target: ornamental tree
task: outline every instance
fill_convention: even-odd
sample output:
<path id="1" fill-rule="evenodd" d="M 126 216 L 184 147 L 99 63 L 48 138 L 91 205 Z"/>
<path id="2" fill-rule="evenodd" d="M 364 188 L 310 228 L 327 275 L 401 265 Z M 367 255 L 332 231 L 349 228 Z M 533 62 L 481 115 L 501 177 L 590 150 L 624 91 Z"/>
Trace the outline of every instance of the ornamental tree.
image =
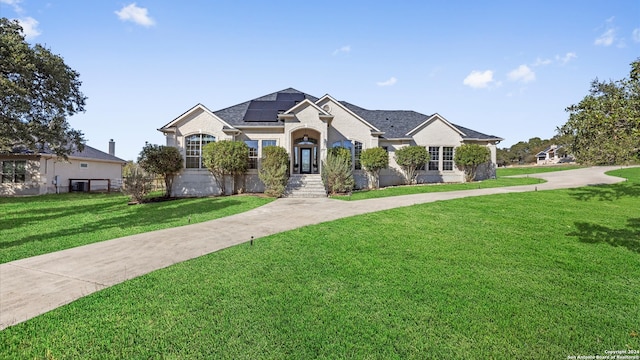
<path id="1" fill-rule="evenodd" d="M 79 131 L 72 129 L 66 119 L 78 112 L 83 112 L 86 98 L 80 90 L 79 74 L 64 63 L 62 57 L 54 54 L 48 49 L 38 44 L 31 46 L 26 42 L 22 28 L 17 21 L 0 18 L 0 151 L 11 151 L 16 148 L 39 152 L 44 150 L 45 146 L 59 156 L 65 158 L 75 150 L 82 150 L 84 146 L 83 134 Z"/>
<path id="2" fill-rule="evenodd" d="M 123 183 L 122 192 L 125 194 L 130 196 L 132 202 L 141 203 L 146 195 L 151 191 L 154 178 L 152 174 L 147 173 L 140 165 L 131 161 L 123 167 Z"/>
<path id="3" fill-rule="evenodd" d="M 246 143 L 239 141 L 222 140 L 224 141 L 213 142 L 204 146 L 203 151 L 203 162 L 213 175 L 222 195 L 226 195 L 226 177 L 230 176 L 233 184 L 232 193 L 235 194 L 238 192 L 237 185 L 238 179 L 247 173 L 249 165 L 249 148 Z"/>
<path id="4" fill-rule="evenodd" d="M 261 167 L 259 173 L 259 178 L 265 185 L 265 194 L 274 197 L 281 197 L 284 193 L 288 178 L 289 160 L 289 156 L 285 148 L 278 146 L 268 146 L 263 148 L 262 152 Z"/>
<path id="5" fill-rule="evenodd" d="M 179 150 L 176 147 L 149 144 L 145 145 L 138 158 L 138 162 L 145 171 L 163 177 L 165 184 L 165 197 L 172 197 L 172 190 L 173 180 L 176 174 L 181 171 L 183 164 L 183 158 Z"/>
<path id="6" fill-rule="evenodd" d="M 425 147 L 419 146 L 406 146 L 395 151 L 395 157 L 396 161 L 402 168 L 405 174 L 406 184 L 415 184 L 416 178 L 417 170 L 426 164 L 430 160 L 430 156 Z"/>
<path id="7" fill-rule="evenodd" d="M 490 151 L 487 147 L 476 144 L 463 144 L 455 150 L 454 161 L 457 167 L 464 171 L 465 179 L 466 182 L 471 182 L 475 179 L 479 166 L 490 161 Z"/>
<path id="8" fill-rule="evenodd" d="M 370 188 L 379 188 L 379 176 L 380 170 L 388 167 L 389 161 L 389 157 L 387 151 L 380 147 L 373 148 L 369 148 L 362 151 L 360 155 L 360 161 L 363 168 L 366 171 L 370 178 L 369 185 Z"/>

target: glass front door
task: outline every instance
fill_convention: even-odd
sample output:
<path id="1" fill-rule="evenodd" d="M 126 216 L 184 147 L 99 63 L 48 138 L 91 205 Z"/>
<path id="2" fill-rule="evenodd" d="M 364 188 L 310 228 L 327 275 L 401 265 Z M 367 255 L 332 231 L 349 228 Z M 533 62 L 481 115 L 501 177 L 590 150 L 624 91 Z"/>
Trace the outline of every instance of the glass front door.
<path id="1" fill-rule="evenodd" d="M 301 153 L 301 173 L 311 173 L 311 168 L 312 164 L 311 159 L 311 153 L 312 153 L 310 148 L 302 148 L 300 149 Z"/>

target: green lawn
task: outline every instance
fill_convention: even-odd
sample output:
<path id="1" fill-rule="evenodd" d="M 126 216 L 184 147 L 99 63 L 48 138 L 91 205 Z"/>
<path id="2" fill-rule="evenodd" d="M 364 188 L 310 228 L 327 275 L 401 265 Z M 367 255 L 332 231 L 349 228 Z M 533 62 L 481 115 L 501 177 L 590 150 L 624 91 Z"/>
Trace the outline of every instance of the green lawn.
<path id="1" fill-rule="evenodd" d="M 500 168 L 497 169 L 497 176 L 500 177 L 506 176 L 521 175 L 541 173 L 569 170 L 587 167 L 586 166 L 573 164 L 568 164 L 570 165 L 529 166 L 518 167 Z"/>
<path id="2" fill-rule="evenodd" d="M 132 206 L 127 205 L 129 198 L 120 194 L 101 194 L 65 193 L 65 194 L 10 198 L 0 196 L 0 263 L 129 235 L 205 221 L 243 212 L 266 204 L 273 199 L 254 196 L 243 196 L 208 198 L 193 198 L 143 204 Z"/>
<path id="3" fill-rule="evenodd" d="M 534 178 L 498 178 L 470 183 L 452 183 L 444 184 L 440 183 L 432 184 L 423 184 L 411 186 L 402 186 L 388 187 L 375 190 L 368 190 L 354 191 L 351 195 L 343 196 L 342 195 L 334 196 L 331 198 L 343 200 L 357 200 L 414 194 L 452 191 L 513 186 L 538 184 L 546 181 Z"/>
<path id="4" fill-rule="evenodd" d="M 577 189 L 494 195 L 431 203 L 347 218 L 258 239 L 253 246 L 244 244 L 166 268 L 99 292 L 0 332 L 0 354 L 7 359 L 42 358 L 141 358 L 300 359 L 319 358 L 416 359 L 441 358 L 464 359 L 565 359 L 569 356 L 604 355 L 607 350 L 640 349 L 640 167 L 611 172 L 631 180 L 620 184 Z"/>

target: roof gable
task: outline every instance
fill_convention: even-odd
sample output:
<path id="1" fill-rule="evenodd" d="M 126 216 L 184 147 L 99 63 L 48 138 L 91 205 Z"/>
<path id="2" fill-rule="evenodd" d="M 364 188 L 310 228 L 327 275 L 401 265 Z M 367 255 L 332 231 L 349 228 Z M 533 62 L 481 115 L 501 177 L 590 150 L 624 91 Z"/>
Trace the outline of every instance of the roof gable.
<path id="1" fill-rule="evenodd" d="M 379 128 L 372 124 L 364 118 L 344 104 L 349 104 L 347 103 L 338 101 L 332 97 L 328 94 L 327 94 L 317 101 L 316 102 L 317 105 L 326 101 L 330 101 L 340 107 L 345 111 L 369 127 L 372 131 L 381 132 Z"/>
<path id="2" fill-rule="evenodd" d="M 164 132 L 169 132 L 169 129 L 175 127 L 179 122 L 183 120 L 189 116 L 194 112 L 199 110 L 205 112 L 222 123 L 226 127 L 233 128 L 232 126 L 217 115 L 209 110 L 208 108 L 200 103 L 199 103 L 194 106 L 162 127 L 157 130 Z"/>
<path id="3" fill-rule="evenodd" d="M 411 136 L 419 131 L 429 124 L 435 121 L 440 121 L 442 122 L 463 137 L 465 136 L 464 132 L 463 132 L 443 117 L 436 113 L 429 117 L 424 121 L 414 128 L 406 133 L 406 135 Z"/>

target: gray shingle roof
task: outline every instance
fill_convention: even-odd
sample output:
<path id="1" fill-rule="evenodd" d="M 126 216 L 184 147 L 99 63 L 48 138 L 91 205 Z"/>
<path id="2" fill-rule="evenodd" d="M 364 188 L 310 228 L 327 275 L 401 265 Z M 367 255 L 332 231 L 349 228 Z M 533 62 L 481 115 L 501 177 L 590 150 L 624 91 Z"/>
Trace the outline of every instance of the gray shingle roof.
<path id="1" fill-rule="evenodd" d="M 313 102 L 315 102 L 319 99 L 315 97 L 292 88 L 288 88 L 286 89 L 269 94 L 223 109 L 214 112 L 214 114 L 233 126 L 283 126 L 282 122 L 278 121 L 260 122 L 248 122 L 244 121 L 245 115 L 249 106 L 252 101 L 276 101 L 277 95 L 279 93 L 287 93 L 302 94 L 306 100 L 307 99 Z"/>
<path id="2" fill-rule="evenodd" d="M 429 116 L 414 111 L 400 110 L 370 110 L 364 109 L 344 101 L 339 101 L 346 107 L 353 112 L 385 133 L 382 137 L 387 138 L 405 138 L 409 137 L 407 133 L 428 119 Z"/>
<path id="3" fill-rule="evenodd" d="M 87 145 L 84 145 L 84 149 L 81 151 L 75 150 L 69 154 L 69 157 L 74 157 L 92 160 L 110 161 L 117 162 L 121 162 L 125 163 L 126 161 L 122 159 L 99 150 Z M 33 151 L 25 149 L 21 147 L 15 147 L 11 154 L 22 155 L 31 155 L 35 154 Z M 38 154 L 55 155 L 55 154 L 47 145 L 43 150 L 38 152 Z"/>
<path id="4" fill-rule="evenodd" d="M 96 160 L 108 161 L 121 162 L 127 162 L 122 159 L 99 150 L 85 144 L 83 151 L 75 151 L 69 156 L 75 157 Z"/>
<path id="5" fill-rule="evenodd" d="M 368 110 L 344 101 L 339 102 L 360 117 L 383 132 L 384 132 L 383 138 L 405 138 L 409 137 L 408 133 L 424 122 L 432 116 L 408 110 Z M 248 122 L 244 120 L 248 108 L 252 101 L 276 101 L 278 93 L 286 93 L 303 94 L 304 98 L 316 103 L 318 98 L 292 88 L 288 88 L 283 90 L 269 94 L 223 109 L 214 112 L 213 113 L 234 127 L 241 126 L 283 126 L 282 122 Z M 501 140 L 501 138 L 492 135 L 488 135 L 459 125 L 451 124 L 456 127 L 459 131 L 465 134 L 465 138 L 470 139 Z"/>

